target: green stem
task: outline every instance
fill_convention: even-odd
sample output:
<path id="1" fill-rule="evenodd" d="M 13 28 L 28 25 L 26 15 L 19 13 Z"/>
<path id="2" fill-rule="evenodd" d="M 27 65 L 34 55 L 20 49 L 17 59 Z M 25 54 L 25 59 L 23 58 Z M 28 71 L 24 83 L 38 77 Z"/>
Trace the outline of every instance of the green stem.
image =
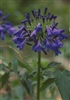
<path id="1" fill-rule="evenodd" d="M 41 52 L 38 52 L 38 66 L 37 79 L 37 100 L 40 100 L 40 73 L 41 61 Z"/>

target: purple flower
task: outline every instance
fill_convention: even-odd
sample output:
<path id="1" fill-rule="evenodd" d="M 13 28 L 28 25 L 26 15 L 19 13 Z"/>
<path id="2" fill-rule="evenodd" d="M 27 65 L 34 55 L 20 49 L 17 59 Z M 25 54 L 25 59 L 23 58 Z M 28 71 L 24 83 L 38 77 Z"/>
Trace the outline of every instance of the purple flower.
<path id="1" fill-rule="evenodd" d="M 21 23 L 24 23 L 24 25 L 27 21 L 28 23 L 28 19 L 23 20 Z"/>
<path id="2" fill-rule="evenodd" d="M 47 6 L 44 11 L 44 15 L 46 15 L 47 10 Z"/>
<path id="3" fill-rule="evenodd" d="M 50 27 L 46 26 L 46 30 L 48 37 L 59 37 L 60 40 L 63 40 L 65 37 L 67 40 L 68 37 L 64 34 L 64 30 L 62 29 L 55 28 L 53 29 Z"/>
<path id="4" fill-rule="evenodd" d="M 13 28 L 11 23 L 6 20 L 9 16 L 9 14 L 5 16 L 4 15 L 4 14 L 1 10 L 0 13 L 0 22 L 1 20 L 0 25 L 0 36 L 3 41 L 5 38 L 5 36 L 3 35 L 7 34 L 11 37 L 14 33 L 15 32 L 15 28 Z"/>
<path id="5" fill-rule="evenodd" d="M 50 27 L 46 26 L 46 31 L 48 36 L 52 36 L 52 29 Z"/>
<path id="6" fill-rule="evenodd" d="M 21 51 L 24 47 L 24 45 L 26 41 L 26 39 L 25 39 L 22 41 L 18 44 L 17 43 L 17 48 L 20 48 Z"/>
<path id="7" fill-rule="evenodd" d="M 4 14 L 1 10 L 0 13 L 0 18 L 2 18 Z"/>
<path id="8" fill-rule="evenodd" d="M 50 18 L 50 20 L 54 19 L 54 20 L 58 17 L 53 14 Z"/>
<path id="9" fill-rule="evenodd" d="M 43 52 L 44 50 L 44 48 L 41 44 L 39 39 L 37 45 L 35 45 L 31 48 L 36 52 L 38 52 L 42 50 Z"/>
<path id="10" fill-rule="evenodd" d="M 30 37 L 35 36 L 36 36 L 36 29 L 31 33 Z"/>
<path id="11" fill-rule="evenodd" d="M 51 26 L 52 29 L 57 28 L 55 27 L 59 24 L 54 21 Z"/>
<path id="12" fill-rule="evenodd" d="M 37 33 L 42 31 L 42 28 L 40 23 L 39 22 L 37 26 L 34 30 L 30 35 L 30 37 L 35 36 L 36 36 Z"/>
<path id="13" fill-rule="evenodd" d="M 54 41 L 51 37 L 51 39 L 46 38 L 45 43 L 45 48 L 47 48 L 49 50 L 53 50 L 54 51 L 57 56 L 60 52 L 58 49 L 62 47 L 63 45 L 63 43 L 59 40 L 56 38 Z M 56 53 L 58 51 L 59 51 L 57 54 Z"/>
<path id="14" fill-rule="evenodd" d="M 24 34 L 25 30 L 25 27 L 23 26 L 19 28 L 20 29 L 13 34 L 19 37 L 23 31 Z"/>
<path id="15" fill-rule="evenodd" d="M 36 11 L 32 10 L 32 13 L 35 18 L 38 19 L 40 15 L 41 10 L 39 8 L 38 11 Z"/>
<path id="16" fill-rule="evenodd" d="M 57 55 L 62 53 L 57 49 L 56 48 L 55 53 Z"/>
<path id="17" fill-rule="evenodd" d="M 0 36 L 3 41 L 5 37 L 4 36 L 3 28 L 0 26 Z"/>
<path id="18" fill-rule="evenodd" d="M 64 30 L 62 29 L 57 28 L 58 23 L 55 22 L 57 21 L 55 21 L 57 17 L 56 15 L 52 14 L 51 13 L 47 11 L 47 6 L 44 10 L 44 14 L 41 14 L 41 10 L 39 9 L 36 11 L 32 10 L 32 15 L 34 16 L 30 16 L 30 14 L 28 13 L 26 13 L 26 19 L 25 19 L 21 22 L 22 24 L 20 28 L 19 27 L 18 31 L 15 32 L 13 40 L 15 44 L 16 44 L 19 49 L 23 49 L 25 44 L 29 45 L 31 46 L 32 45 L 32 49 L 33 50 L 36 52 L 38 52 L 43 51 L 46 55 L 48 51 L 53 50 L 55 53 L 57 55 L 61 53 L 59 50 L 63 45 L 62 41 L 63 39 L 67 39 L 67 37 L 64 33 Z M 48 27 L 47 22 L 47 20 L 50 24 L 51 23 Z M 33 44 L 34 44 L 33 46 L 32 43 Z"/>

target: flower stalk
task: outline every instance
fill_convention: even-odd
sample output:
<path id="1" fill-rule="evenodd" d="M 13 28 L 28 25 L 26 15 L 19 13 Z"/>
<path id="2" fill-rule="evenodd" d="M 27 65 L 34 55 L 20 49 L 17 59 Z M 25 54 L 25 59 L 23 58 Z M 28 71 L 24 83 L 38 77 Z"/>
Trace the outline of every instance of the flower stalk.
<path id="1" fill-rule="evenodd" d="M 37 100 L 40 100 L 40 73 L 41 61 L 41 52 L 42 51 L 38 52 L 38 66 L 37 79 Z"/>

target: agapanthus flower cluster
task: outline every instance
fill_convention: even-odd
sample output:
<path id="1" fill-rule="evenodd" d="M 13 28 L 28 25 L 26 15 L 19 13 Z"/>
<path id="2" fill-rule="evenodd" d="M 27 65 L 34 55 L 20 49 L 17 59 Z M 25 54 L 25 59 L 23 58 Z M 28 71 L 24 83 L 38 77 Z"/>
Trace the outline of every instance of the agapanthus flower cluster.
<path id="1" fill-rule="evenodd" d="M 47 12 L 47 8 L 44 9 L 44 13 L 43 15 L 40 9 L 37 10 L 39 11 L 36 11 L 32 10 L 32 14 L 31 15 L 28 13 L 26 13 L 25 17 L 26 15 L 25 21 L 24 19 L 21 23 L 21 25 L 18 30 L 18 31 L 15 32 L 13 40 L 14 42 L 20 50 L 23 49 L 25 44 L 31 45 L 33 50 L 36 52 L 43 51 L 46 55 L 48 51 L 53 50 L 55 53 L 57 55 L 61 53 L 59 50 L 59 47 L 60 49 L 63 45 L 63 43 L 61 42 L 64 38 L 68 38 L 67 37 L 64 33 L 64 30 L 62 29 L 57 28 L 58 23 L 55 22 L 55 21 L 57 17 L 57 15 L 56 17 L 53 13 L 51 16 L 51 13 Z"/>
<path id="2" fill-rule="evenodd" d="M 15 29 L 13 28 L 11 23 L 6 20 L 9 16 L 11 14 L 7 14 L 5 17 L 4 14 L 1 10 L 0 12 L 0 37 L 3 41 L 5 38 L 5 34 L 7 33 L 11 38 L 12 35 L 15 31 Z"/>

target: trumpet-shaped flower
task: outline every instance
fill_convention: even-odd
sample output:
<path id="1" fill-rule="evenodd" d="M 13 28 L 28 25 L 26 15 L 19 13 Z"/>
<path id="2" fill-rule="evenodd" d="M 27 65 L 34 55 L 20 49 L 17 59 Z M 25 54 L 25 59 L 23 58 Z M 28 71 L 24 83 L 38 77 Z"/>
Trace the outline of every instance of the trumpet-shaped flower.
<path id="1" fill-rule="evenodd" d="M 11 23 L 6 20 L 9 16 L 9 14 L 5 16 L 4 15 L 4 14 L 1 10 L 0 13 L 0 37 L 3 41 L 5 39 L 5 35 L 6 33 L 11 37 L 14 32 L 15 32 L 15 28 L 13 28 Z"/>
<path id="2" fill-rule="evenodd" d="M 21 22 L 22 24 L 18 31 L 15 32 L 13 40 L 16 44 L 18 48 L 23 49 L 25 44 L 30 45 L 32 45 L 32 50 L 36 51 L 34 52 L 38 52 L 43 51 L 46 55 L 48 51 L 53 50 L 55 53 L 57 55 L 61 53 L 59 50 L 59 47 L 60 49 L 63 45 L 62 40 L 66 38 L 67 40 L 67 36 L 64 34 L 64 30 L 62 29 L 57 28 L 58 23 L 55 22 L 57 21 L 55 21 L 57 17 L 56 15 L 52 14 L 49 12 L 48 13 L 47 6 L 44 10 L 44 14 L 41 14 L 41 10 L 39 9 L 36 11 L 32 10 L 32 16 L 28 13 L 25 14 L 26 18 Z"/>

